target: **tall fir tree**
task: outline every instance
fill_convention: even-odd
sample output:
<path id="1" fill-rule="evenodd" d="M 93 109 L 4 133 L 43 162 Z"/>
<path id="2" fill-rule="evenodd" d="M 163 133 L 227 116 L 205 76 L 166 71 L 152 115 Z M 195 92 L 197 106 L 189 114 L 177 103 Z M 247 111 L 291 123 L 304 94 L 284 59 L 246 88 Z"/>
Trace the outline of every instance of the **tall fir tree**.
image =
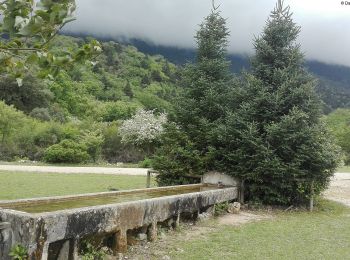
<path id="1" fill-rule="evenodd" d="M 252 72 L 245 76 L 245 83 L 242 89 L 243 97 L 239 108 L 228 116 L 219 136 L 222 148 L 219 153 L 223 155 L 219 165 L 226 171 L 245 180 L 249 199 L 271 204 L 286 204 L 299 203 L 306 200 L 313 193 L 320 193 L 327 185 L 329 180 L 336 168 L 338 160 L 337 151 L 320 120 L 321 115 L 320 108 L 321 103 L 315 91 L 316 80 L 303 68 L 304 57 L 296 40 L 301 29 L 293 22 L 289 8 L 283 6 L 283 2 L 279 0 L 269 19 L 262 35 L 254 41 L 256 53 L 252 61 Z"/>
<path id="2" fill-rule="evenodd" d="M 226 26 L 226 20 L 221 17 L 220 11 L 213 5 L 213 9 L 201 25 L 195 37 L 198 46 L 196 64 L 187 65 L 184 71 L 182 84 L 184 88 L 183 94 L 177 102 L 175 112 L 172 120 L 177 125 L 169 124 L 164 139 L 164 145 L 160 148 L 154 161 L 154 167 L 161 172 L 158 178 L 159 184 L 181 184 L 187 181 L 180 176 L 187 174 L 201 174 L 212 169 L 215 152 L 215 138 L 213 138 L 213 130 L 223 119 L 225 115 L 228 94 L 232 79 L 232 75 L 230 72 L 230 64 L 226 59 L 227 36 L 229 36 L 229 32 Z"/>

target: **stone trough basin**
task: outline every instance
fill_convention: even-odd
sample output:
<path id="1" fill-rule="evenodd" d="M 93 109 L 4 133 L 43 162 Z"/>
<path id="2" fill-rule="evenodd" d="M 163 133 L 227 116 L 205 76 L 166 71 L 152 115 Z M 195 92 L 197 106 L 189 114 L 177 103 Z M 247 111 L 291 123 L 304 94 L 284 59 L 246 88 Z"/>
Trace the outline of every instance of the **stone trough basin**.
<path id="1" fill-rule="evenodd" d="M 114 252 L 125 252 L 127 248 L 128 231 L 138 229 L 148 235 L 148 239 L 152 241 L 157 238 L 157 228 L 159 223 L 167 223 L 175 228 L 178 224 L 181 216 L 185 214 L 199 214 L 205 211 L 210 207 L 218 203 L 235 200 L 238 196 L 238 189 L 234 180 L 229 180 L 226 176 L 217 175 L 209 175 L 202 184 L 185 185 L 124 191 L 107 192 L 72 196 L 66 196 L 10 201 L 0 201 L 0 260 L 6 260 L 11 259 L 8 255 L 12 247 L 19 244 L 27 248 L 31 259 L 77 259 L 79 244 L 84 238 L 94 236 L 103 236 L 111 238 L 112 243 L 111 247 Z"/>

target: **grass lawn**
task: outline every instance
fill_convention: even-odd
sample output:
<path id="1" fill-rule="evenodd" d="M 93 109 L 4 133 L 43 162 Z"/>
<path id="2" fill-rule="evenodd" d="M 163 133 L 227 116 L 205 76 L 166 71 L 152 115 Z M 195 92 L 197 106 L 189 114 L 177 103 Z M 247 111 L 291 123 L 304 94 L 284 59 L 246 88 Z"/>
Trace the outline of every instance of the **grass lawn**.
<path id="1" fill-rule="evenodd" d="M 129 176 L 125 175 L 117 176 L 113 175 L 91 174 L 56 174 L 52 173 L 48 174 L 40 173 L 0 172 L 0 200 L 6 200 L 23 198 L 27 198 L 48 196 L 65 195 L 85 193 L 108 191 L 109 188 L 113 188 L 122 190 L 127 189 L 142 188 L 146 187 L 146 176 Z"/>
<path id="2" fill-rule="evenodd" d="M 173 249 L 169 256 L 173 259 L 179 259 L 183 260 L 190 259 L 206 259 L 210 260 L 219 259 L 277 259 L 303 259 L 308 260 L 315 259 L 350 259 L 350 209 L 335 203 L 334 202 L 323 202 L 322 209 L 316 212 L 311 213 L 307 212 L 277 213 L 274 219 L 257 222 L 244 225 L 238 227 L 230 226 L 220 226 L 216 223 L 211 223 L 216 228 L 204 235 L 199 235 L 189 240 L 175 239 L 168 245 Z"/>
<path id="3" fill-rule="evenodd" d="M 99 167 L 128 168 L 140 168 L 139 164 L 135 163 L 122 163 L 116 164 L 104 163 L 97 163 L 77 164 L 66 164 L 68 163 L 53 164 L 42 162 L 35 162 L 26 161 L 22 162 L 16 161 L 14 162 L 0 161 L 1 166 L 2 165 L 14 165 L 33 166 L 46 166 L 65 167 Z"/>
<path id="4" fill-rule="evenodd" d="M 337 171 L 338 172 L 346 172 L 350 173 L 350 166 L 342 166 L 344 167 L 340 167 Z"/>

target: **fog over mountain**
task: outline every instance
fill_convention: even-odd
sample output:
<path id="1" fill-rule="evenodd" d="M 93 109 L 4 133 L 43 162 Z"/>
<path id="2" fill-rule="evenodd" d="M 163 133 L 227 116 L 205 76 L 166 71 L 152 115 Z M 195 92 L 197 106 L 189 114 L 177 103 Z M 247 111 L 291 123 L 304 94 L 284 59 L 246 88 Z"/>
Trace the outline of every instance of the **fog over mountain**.
<path id="1" fill-rule="evenodd" d="M 145 40 L 158 45 L 175 46 L 189 48 L 196 46 L 193 35 L 205 16 L 209 13 L 212 5 L 210 0 L 77 0 L 77 20 L 66 27 L 64 31 L 72 33 L 81 33 L 118 39 L 123 38 L 135 38 Z M 285 0 L 286 4 L 290 5 L 295 22 L 302 27 L 299 42 L 308 59 L 314 59 L 326 62 L 346 65 L 350 66 L 350 5 L 342 5 L 340 0 Z M 227 17 L 227 23 L 231 33 L 229 51 L 233 53 L 251 54 L 253 50 L 252 40 L 262 32 L 267 18 L 275 5 L 276 0 L 258 0 L 254 1 L 236 0 L 217 0 L 215 4 L 219 5 L 224 17 Z"/>

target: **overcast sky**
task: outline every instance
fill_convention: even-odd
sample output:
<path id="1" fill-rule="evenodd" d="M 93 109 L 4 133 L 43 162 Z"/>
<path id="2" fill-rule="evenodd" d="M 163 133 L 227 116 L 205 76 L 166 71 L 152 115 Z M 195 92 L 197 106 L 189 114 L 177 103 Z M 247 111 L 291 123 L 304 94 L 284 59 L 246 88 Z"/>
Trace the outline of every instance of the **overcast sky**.
<path id="1" fill-rule="evenodd" d="M 74 32 L 81 32 L 99 36 L 137 38 L 149 41 L 155 44 L 183 47 L 194 47 L 195 43 L 193 37 L 198 26 L 209 13 L 211 8 L 211 0 L 77 0 L 77 21 L 67 25 L 66 30 Z M 348 5 L 342 5 L 340 0 L 285 0 L 286 4 L 290 5 L 295 22 L 302 27 L 299 41 L 307 58 L 350 66 L 350 0 Z M 215 0 L 221 5 L 222 15 L 227 19 L 227 25 L 231 31 L 229 51 L 233 53 L 253 54 L 252 38 L 262 32 L 266 20 L 275 5 L 276 0 Z"/>

